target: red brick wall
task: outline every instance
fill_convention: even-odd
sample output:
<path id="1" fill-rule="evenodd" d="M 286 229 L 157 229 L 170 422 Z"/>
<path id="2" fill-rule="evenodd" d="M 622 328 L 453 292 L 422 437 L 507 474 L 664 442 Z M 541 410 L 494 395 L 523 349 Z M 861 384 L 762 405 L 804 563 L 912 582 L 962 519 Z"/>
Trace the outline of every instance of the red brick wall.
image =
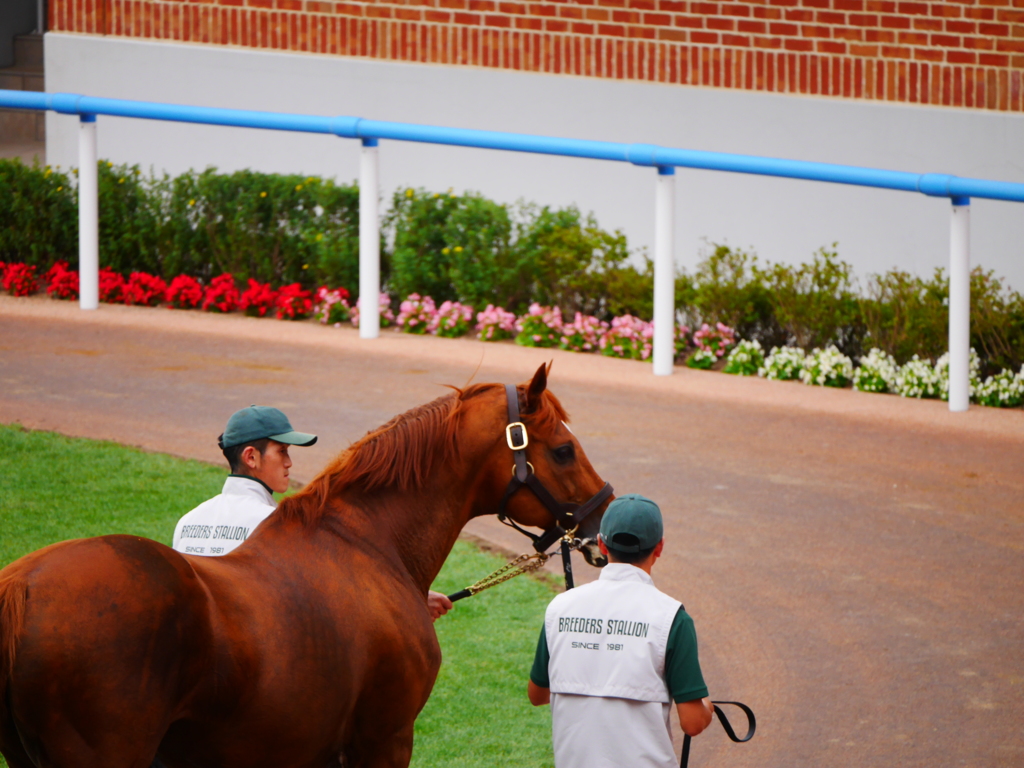
<path id="1" fill-rule="evenodd" d="M 51 30 L 416 62 L 478 66 L 574 75 L 1022 112 L 1024 106 L 1024 0 L 938 0 L 931 2 L 876 0 L 739 0 L 730 3 L 689 0 L 574 0 L 568 1 L 430 0 L 49 0 Z"/>

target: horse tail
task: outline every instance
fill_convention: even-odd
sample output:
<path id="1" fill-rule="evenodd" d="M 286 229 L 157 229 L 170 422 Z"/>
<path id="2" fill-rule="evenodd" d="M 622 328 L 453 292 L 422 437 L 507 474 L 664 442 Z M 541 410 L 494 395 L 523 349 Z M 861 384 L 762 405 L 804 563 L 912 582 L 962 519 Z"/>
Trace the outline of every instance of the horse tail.
<path id="1" fill-rule="evenodd" d="M 21 579 L 8 577 L 0 580 L 0 707 L 2 709 L 8 683 L 13 672 L 18 641 L 23 629 L 27 599 L 27 585 Z"/>

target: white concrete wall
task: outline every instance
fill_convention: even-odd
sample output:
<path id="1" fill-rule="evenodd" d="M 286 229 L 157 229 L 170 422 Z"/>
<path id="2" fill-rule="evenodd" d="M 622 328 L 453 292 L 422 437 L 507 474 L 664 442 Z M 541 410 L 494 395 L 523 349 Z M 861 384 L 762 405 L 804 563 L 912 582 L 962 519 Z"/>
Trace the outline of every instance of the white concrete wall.
<path id="1" fill-rule="evenodd" d="M 1024 182 L 1024 120 L 1023 116 L 957 109 L 942 109 L 442 66 L 405 64 L 49 33 L 45 43 L 47 91 L 188 104 L 328 115 L 343 114 L 386 120 L 680 147 Z M 897 266 L 923 275 L 948 264 L 949 202 L 923 195 L 781 179 L 679 169 L 677 199 L 677 262 L 692 269 L 706 240 L 753 248 L 766 260 L 796 262 L 805 260 L 820 246 L 838 241 L 840 256 L 854 265 L 859 276 Z M 554 206 L 574 204 L 596 214 L 602 227 L 623 229 L 635 247 L 652 245 L 655 171 L 618 163 L 547 157 L 384 141 L 381 147 L 381 185 L 388 195 L 399 185 L 477 191 L 499 201 L 527 200 Z M 99 117 L 99 156 L 172 173 L 214 165 L 225 171 L 243 168 L 355 178 L 358 172 L 358 142 L 333 137 Z M 1024 291 L 1024 204 L 975 200 L 972 217 L 974 262 L 995 270 Z M 65 166 L 76 164 L 77 118 L 48 114 L 48 162 Z"/>

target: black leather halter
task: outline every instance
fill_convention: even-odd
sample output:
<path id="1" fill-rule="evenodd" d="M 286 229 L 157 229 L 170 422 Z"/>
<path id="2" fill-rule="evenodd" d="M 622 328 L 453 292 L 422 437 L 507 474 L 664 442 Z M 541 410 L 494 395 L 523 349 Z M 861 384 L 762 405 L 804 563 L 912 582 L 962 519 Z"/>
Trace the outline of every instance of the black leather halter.
<path id="1" fill-rule="evenodd" d="M 520 419 L 518 391 L 515 385 L 505 385 L 507 403 L 508 423 L 505 429 L 506 438 L 509 448 L 513 451 L 514 463 L 512 477 L 503 497 L 498 512 L 498 519 L 532 539 L 536 552 L 544 552 L 568 534 L 573 534 L 588 515 L 603 504 L 614 492 L 612 486 L 606 482 L 602 489 L 583 504 L 559 503 L 536 476 L 531 465 L 526 458 L 526 451 L 529 441 L 526 427 Z M 541 536 L 527 531 L 505 515 L 506 506 L 513 495 L 524 486 L 530 489 L 556 520 Z"/>

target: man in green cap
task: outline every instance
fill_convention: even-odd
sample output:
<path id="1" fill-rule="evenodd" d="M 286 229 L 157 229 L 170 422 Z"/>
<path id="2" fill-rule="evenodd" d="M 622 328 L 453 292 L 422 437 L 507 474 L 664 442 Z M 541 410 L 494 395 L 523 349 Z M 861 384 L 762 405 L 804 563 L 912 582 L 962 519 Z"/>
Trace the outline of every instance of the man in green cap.
<path id="1" fill-rule="evenodd" d="M 680 602 L 656 589 L 650 571 L 664 549 L 662 516 L 656 503 L 640 495 L 625 495 L 611 502 L 602 520 L 598 546 L 610 558 L 598 580 L 556 596 L 547 609 L 528 686 L 529 699 L 535 706 L 551 703 L 555 768 L 674 768 L 677 764 L 672 745 L 669 715 L 674 701 L 683 731 L 695 737 L 709 725 L 714 711 L 700 668 L 694 624 Z"/>
<path id="2" fill-rule="evenodd" d="M 182 517 L 176 525 L 172 547 L 180 553 L 219 557 L 238 547 L 277 506 L 272 493 L 284 493 L 289 487 L 289 472 L 292 462 L 289 453 L 289 446 L 312 446 L 318 436 L 295 431 L 284 413 L 273 407 L 252 405 L 233 414 L 218 442 L 232 472 L 225 482 L 221 494 L 203 503 Z"/>
<path id="3" fill-rule="evenodd" d="M 292 464 L 288 446 L 310 446 L 316 443 L 318 436 L 295 431 L 284 413 L 273 407 L 252 405 L 233 414 L 218 441 L 231 470 L 220 494 L 198 506 L 180 519 L 175 528 L 172 547 L 181 553 L 205 556 L 218 556 L 227 554 L 241 544 L 277 507 L 272 493 L 284 493 L 289 487 L 289 471 Z M 446 595 L 431 591 L 426 602 L 433 620 L 449 611 L 453 605 Z"/>

